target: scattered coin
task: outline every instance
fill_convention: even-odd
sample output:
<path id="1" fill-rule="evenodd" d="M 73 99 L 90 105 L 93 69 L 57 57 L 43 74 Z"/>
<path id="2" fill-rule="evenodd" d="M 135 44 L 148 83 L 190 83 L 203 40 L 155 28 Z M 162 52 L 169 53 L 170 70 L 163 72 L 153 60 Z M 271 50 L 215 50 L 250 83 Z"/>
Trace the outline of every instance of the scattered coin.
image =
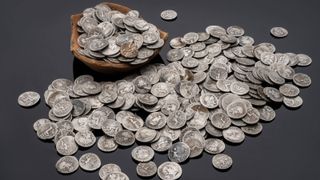
<path id="1" fill-rule="evenodd" d="M 148 161 L 150 162 L 141 162 L 137 165 L 136 170 L 137 174 L 142 177 L 150 177 L 154 176 L 157 172 L 157 165 L 152 161 Z"/>
<path id="2" fill-rule="evenodd" d="M 101 161 L 100 159 L 96 154 L 92 153 L 85 153 L 87 154 L 83 154 L 79 159 L 79 164 L 82 169 L 88 171 L 94 171 L 98 169 L 98 167 L 99 169 L 101 165 Z"/>
<path id="3" fill-rule="evenodd" d="M 57 161 L 56 165 L 55 165 L 58 172 L 64 174 L 70 174 L 75 172 L 79 167 L 79 163 L 76 157 L 72 156 L 63 156 L 65 157 L 62 157 Z"/>
<path id="4" fill-rule="evenodd" d="M 233 162 L 232 158 L 229 156 L 225 154 L 216 154 L 218 155 L 214 155 L 212 159 L 212 163 L 214 167 L 221 170 L 225 170 L 230 168 L 232 166 Z"/>
<path id="5" fill-rule="evenodd" d="M 270 31 L 272 35 L 278 38 L 282 38 L 287 36 L 288 34 L 288 30 L 284 29 L 286 28 L 280 27 L 273 27 Z"/>
<path id="6" fill-rule="evenodd" d="M 165 10 L 163 11 L 162 11 L 160 15 L 163 20 L 169 21 L 173 20 L 177 18 L 177 12 L 173 10 Z"/>
<path id="7" fill-rule="evenodd" d="M 180 165 L 175 162 L 163 162 L 158 168 L 157 173 L 160 179 L 165 180 L 175 180 L 181 177 L 182 173 L 182 169 Z"/>
<path id="8" fill-rule="evenodd" d="M 40 99 L 40 95 L 36 92 L 30 91 L 26 92 L 25 92 L 21 94 L 18 98 L 18 104 L 23 107 L 29 107 L 33 106 L 38 103 Z"/>
<path id="9" fill-rule="evenodd" d="M 168 156 L 170 160 L 174 162 L 181 163 L 187 160 L 190 155 L 190 148 L 186 143 L 182 142 L 177 142 L 172 145 L 168 151 Z"/>
<path id="10" fill-rule="evenodd" d="M 121 172 L 121 168 L 116 164 L 110 163 L 111 164 L 106 164 L 101 167 L 99 171 L 99 177 L 103 180 L 107 177 L 109 173 L 114 173 Z"/>
<path id="11" fill-rule="evenodd" d="M 131 153 L 132 158 L 139 162 L 147 162 L 151 160 L 154 156 L 154 152 L 152 148 L 148 146 L 138 146 L 134 148 Z"/>

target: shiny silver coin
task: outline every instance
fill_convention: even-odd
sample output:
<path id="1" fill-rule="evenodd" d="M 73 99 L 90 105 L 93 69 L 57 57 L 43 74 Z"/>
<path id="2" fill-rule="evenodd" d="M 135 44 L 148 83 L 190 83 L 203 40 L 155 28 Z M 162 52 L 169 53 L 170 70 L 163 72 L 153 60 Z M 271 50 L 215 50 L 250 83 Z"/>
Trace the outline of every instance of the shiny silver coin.
<path id="1" fill-rule="evenodd" d="M 172 145 L 168 151 L 168 156 L 170 160 L 174 162 L 181 163 L 187 160 L 190 155 L 190 148 L 186 143 L 182 142 L 177 142 Z"/>
<path id="2" fill-rule="evenodd" d="M 85 147 L 86 148 L 90 147 L 94 145 L 96 141 L 96 138 L 94 134 L 90 131 L 80 131 L 75 134 L 75 140 L 77 144 L 81 147 Z"/>
<path id="3" fill-rule="evenodd" d="M 222 132 L 224 139 L 232 143 L 240 143 L 244 141 L 245 137 L 245 135 L 241 129 L 237 127 L 233 126 L 232 126 L 227 129 L 223 130 Z"/>
<path id="4" fill-rule="evenodd" d="M 288 97 L 284 97 L 283 101 L 286 106 L 290 108 L 300 108 L 298 107 L 302 106 L 303 102 L 303 99 L 299 96 L 295 96 L 297 97 L 290 97 L 292 98 Z"/>
<path id="5" fill-rule="evenodd" d="M 225 149 L 225 144 L 222 140 L 214 138 L 209 138 L 207 139 L 206 139 L 205 143 L 205 147 L 204 149 L 207 153 L 212 154 L 217 154 L 222 153 Z"/>
<path id="6" fill-rule="evenodd" d="M 173 10 L 165 10 L 163 11 L 162 11 L 160 15 L 163 20 L 169 21 L 173 20 L 177 18 L 177 12 Z"/>
<path id="7" fill-rule="evenodd" d="M 40 95 L 36 92 L 30 91 L 26 92 L 25 92 L 20 95 L 19 94 L 18 100 L 18 104 L 23 107 L 29 107 L 33 106 L 38 103 L 40 99 Z"/>
<path id="8" fill-rule="evenodd" d="M 115 141 L 114 138 L 111 138 L 105 135 L 103 136 L 101 136 L 98 140 L 97 145 L 98 149 L 104 152 L 111 152 L 116 150 L 118 146 Z"/>
<path id="9" fill-rule="evenodd" d="M 282 38 L 287 36 L 288 34 L 288 30 L 284 29 L 286 28 L 280 27 L 273 27 L 270 31 L 273 36 L 278 38 Z"/>

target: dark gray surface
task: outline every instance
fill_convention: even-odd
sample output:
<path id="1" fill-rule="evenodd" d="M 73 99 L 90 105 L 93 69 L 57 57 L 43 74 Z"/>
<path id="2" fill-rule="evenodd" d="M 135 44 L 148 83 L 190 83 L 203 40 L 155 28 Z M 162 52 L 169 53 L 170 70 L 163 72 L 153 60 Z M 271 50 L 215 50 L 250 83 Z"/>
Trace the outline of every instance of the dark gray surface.
<path id="1" fill-rule="evenodd" d="M 152 22 L 170 33 L 170 39 L 190 31 L 203 31 L 206 26 L 212 24 L 221 25 L 225 27 L 236 24 L 245 28 L 247 34 L 255 38 L 256 42 L 270 42 L 275 44 L 279 52 L 285 52 L 306 53 L 313 58 L 313 64 L 309 67 L 296 71 L 308 73 L 312 78 L 313 83 L 311 87 L 302 90 L 301 95 L 304 100 L 304 104 L 299 110 L 291 111 L 282 106 L 277 112 L 277 117 L 274 122 L 264 125 L 263 133 L 259 136 L 254 138 L 246 138 L 245 142 L 238 146 L 227 145 L 226 153 L 232 156 L 234 163 L 233 167 L 227 172 L 220 172 L 214 169 L 211 164 L 211 156 L 205 153 L 201 158 L 191 160 L 186 164 L 182 164 L 183 172 L 182 179 L 190 180 L 195 179 L 215 179 L 219 180 L 232 179 L 260 180 L 281 179 L 320 179 L 319 163 L 320 159 L 320 144 L 319 95 L 320 89 L 319 79 L 320 69 L 319 38 L 320 26 L 319 21 L 320 13 L 318 0 L 300 1 L 285 0 L 269 1 L 235 0 L 217 1 L 207 0 L 185 1 L 159 0 L 117 1 L 118 2 L 139 10 L 144 18 Z M 43 98 L 38 106 L 30 109 L 20 108 L 17 104 L 17 98 L 20 93 L 29 90 L 34 90 L 42 94 L 52 80 L 61 77 L 72 79 L 74 75 L 90 73 L 81 63 L 73 62 L 73 57 L 69 50 L 70 24 L 69 20 L 71 14 L 81 12 L 84 8 L 92 6 L 101 1 L 91 0 L 74 1 L 60 0 L 51 1 L 35 0 L 26 1 L 8 0 L 1 2 L 0 17 L 1 21 L 0 68 L 1 95 L 0 120 L 0 151 L 1 155 L 0 164 L 0 180 L 30 179 L 37 180 L 43 179 L 50 180 L 64 179 L 69 180 L 79 180 L 98 179 L 98 172 L 88 173 L 80 170 L 69 176 L 64 176 L 57 173 L 54 166 L 59 157 L 56 152 L 53 144 L 40 142 L 32 128 L 33 122 L 42 117 L 47 117 L 48 109 L 44 104 Z M 102 153 L 94 147 L 87 151 L 96 151 L 104 163 L 116 163 L 133 179 L 139 179 L 135 172 L 136 163 L 130 158 L 130 152 L 133 147 L 126 149 L 119 149 L 113 153 Z M 270 36 L 269 31 L 272 26 L 283 26 L 289 30 L 289 36 L 284 39 L 275 39 Z M 178 13 L 178 20 L 171 22 L 161 21 L 160 12 L 168 8 L 175 9 Z M 167 160 L 167 155 L 156 154 L 155 161 L 158 165 L 162 162 Z M 167 44 L 161 54 L 163 58 L 168 48 Z M 75 155 L 78 157 L 85 152 L 80 151 Z"/>

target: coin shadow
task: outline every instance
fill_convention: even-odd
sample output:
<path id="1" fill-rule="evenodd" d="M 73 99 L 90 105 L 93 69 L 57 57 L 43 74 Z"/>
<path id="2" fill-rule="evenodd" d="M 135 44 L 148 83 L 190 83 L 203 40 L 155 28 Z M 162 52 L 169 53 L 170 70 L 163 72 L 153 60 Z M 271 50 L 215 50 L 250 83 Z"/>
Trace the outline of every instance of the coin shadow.
<path id="1" fill-rule="evenodd" d="M 152 175 L 154 176 L 147 177 L 143 177 L 139 175 L 137 176 L 141 179 L 147 180 L 154 179 L 156 175 L 156 174 Z"/>
<path id="2" fill-rule="evenodd" d="M 139 72 L 139 69 L 134 70 L 126 72 L 117 73 L 111 74 L 105 74 L 97 72 L 91 69 L 82 62 L 75 57 L 74 56 L 73 63 L 73 78 L 75 79 L 81 75 L 86 75 L 84 74 L 92 75 L 96 81 L 114 81 L 122 79 L 131 74 Z M 164 64 L 164 62 L 161 56 L 159 54 L 151 61 L 153 62 L 149 64 L 159 63 Z M 141 66 L 143 67 L 147 66 L 145 65 Z"/>
<path id="3" fill-rule="evenodd" d="M 232 166 L 227 169 L 220 169 L 214 168 L 219 172 L 228 172 L 231 168 L 232 170 Z"/>

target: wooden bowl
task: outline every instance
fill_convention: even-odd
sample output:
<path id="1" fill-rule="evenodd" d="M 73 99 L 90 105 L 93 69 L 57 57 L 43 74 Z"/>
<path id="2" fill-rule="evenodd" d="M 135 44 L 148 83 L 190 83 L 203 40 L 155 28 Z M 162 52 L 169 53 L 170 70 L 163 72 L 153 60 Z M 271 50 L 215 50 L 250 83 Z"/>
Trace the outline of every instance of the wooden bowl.
<path id="1" fill-rule="evenodd" d="M 97 60 L 84 56 L 78 53 L 77 49 L 80 48 L 77 42 L 78 36 L 79 38 L 79 33 L 77 30 L 77 22 L 82 18 L 82 14 L 71 15 L 72 32 L 71 37 L 71 51 L 77 59 L 84 63 L 85 64 L 93 70 L 94 70 L 101 73 L 117 73 L 130 71 L 140 67 L 151 61 L 156 55 L 158 55 L 161 48 L 155 50 L 154 55 L 150 57 L 147 61 L 141 64 L 135 65 L 133 65 L 125 63 L 116 63 Z M 105 2 L 112 10 L 117 10 L 125 14 L 131 10 L 130 8 L 118 4 Z M 164 40 L 165 43 L 168 37 L 168 33 L 160 30 L 161 29 L 158 29 L 160 33 L 160 38 Z"/>

